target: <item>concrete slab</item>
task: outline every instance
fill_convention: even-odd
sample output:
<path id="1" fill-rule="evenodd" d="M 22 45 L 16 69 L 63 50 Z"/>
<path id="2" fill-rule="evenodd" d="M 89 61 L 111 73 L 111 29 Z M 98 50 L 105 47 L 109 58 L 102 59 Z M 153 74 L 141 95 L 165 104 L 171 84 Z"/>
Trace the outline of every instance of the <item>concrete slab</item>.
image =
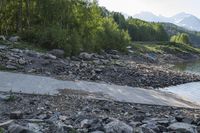
<path id="1" fill-rule="evenodd" d="M 108 95 L 115 100 L 120 101 L 137 103 L 146 104 L 160 105 L 169 106 L 173 106 L 195 108 L 200 107 L 197 105 L 189 102 L 177 96 L 178 95 L 171 94 L 157 90 L 148 90 L 140 88 L 136 88 L 132 87 L 124 86 L 113 85 L 100 83 L 96 83 L 83 81 L 63 81 L 48 77 L 29 75 L 16 73 L 4 72 L 0 72 L 0 91 L 2 91 L 7 92 L 11 90 L 14 92 L 19 92 L 31 94 L 33 93 L 38 94 L 47 94 L 54 95 L 59 93 L 57 89 L 68 89 L 81 90 L 98 93 L 102 93 Z"/>

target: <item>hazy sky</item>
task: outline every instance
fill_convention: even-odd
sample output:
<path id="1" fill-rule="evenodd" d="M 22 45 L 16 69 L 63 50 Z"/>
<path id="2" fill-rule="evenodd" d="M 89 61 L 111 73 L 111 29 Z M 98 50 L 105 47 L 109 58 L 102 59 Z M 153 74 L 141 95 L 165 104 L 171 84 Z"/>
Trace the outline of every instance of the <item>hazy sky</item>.
<path id="1" fill-rule="evenodd" d="M 99 0 L 99 4 L 100 6 L 104 6 L 108 9 L 112 11 L 116 11 L 125 13 L 129 15 L 133 15 L 142 11 L 149 11 L 157 15 L 171 16 L 181 12 L 191 13 L 191 14 L 195 15 L 200 18 L 200 0 Z"/>

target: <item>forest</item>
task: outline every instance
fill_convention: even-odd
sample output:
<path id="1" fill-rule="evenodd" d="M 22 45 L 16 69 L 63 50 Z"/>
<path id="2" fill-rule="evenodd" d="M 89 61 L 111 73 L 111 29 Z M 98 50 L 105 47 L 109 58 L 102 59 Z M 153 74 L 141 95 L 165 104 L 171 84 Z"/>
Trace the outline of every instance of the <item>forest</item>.
<path id="1" fill-rule="evenodd" d="M 19 35 L 23 40 L 31 43 L 37 46 L 43 47 L 47 49 L 52 49 L 57 48 L 65 50 L 66 56 L 74 55 L 78 54 L 82 51 L 93 52 L 98 52 L 104 50 L 115 49 L 121 51 L 126 51 L 126 47 L 133 41 L 169 41 L 169 37 L 161 24 L 157 23 L 153 23 L 147 22 L 129 17 L 130 18 L 126 19 L 123 14 L 116 12 L 109 12 L 106 8 L 98 6 L 98 1 L 94 0 L 33 0 L 0 0 L 0 34 L 5 35 Z"/>

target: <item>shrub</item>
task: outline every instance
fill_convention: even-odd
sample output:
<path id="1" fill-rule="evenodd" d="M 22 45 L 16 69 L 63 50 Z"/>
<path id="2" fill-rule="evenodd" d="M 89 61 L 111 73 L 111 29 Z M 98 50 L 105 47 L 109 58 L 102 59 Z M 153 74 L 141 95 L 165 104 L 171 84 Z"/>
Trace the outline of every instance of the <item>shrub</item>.
<path id="1" fill-rule="evenodd" d="M 40 46 L 41 47 L 48 49 L 54 49 L 56 48 L 65 50 L 65 54 L 67 55 L 71 55 L 72 51 L 70 43 L 70 36 L 68 36 L 68 34 L 66 30 L 60 28 L 60 27 L 53 26 L 51 27 L 44 28 L 38 27 L 30 30 L 26 30 L 26 31 L 21 33 L 23 39 L 29 42 L 35 43 L 35 44 Z"/>
<path id="2" fill-rule="evenodd" d="M 109 18 L 105 18 L 103 22 L 103 30 L 100 31 L 98 35 L 99 35 L 99 40 L 98 40 L 100 47 L 106 50 L 109 49 L 114 49 L 122 51 L 125 51 L 127 46 L 130 44 L 131 40 L 129 35 L 128 32 L 123 30 L 119 29 L 118 25 L 111 19 Z"/>
<path id="3" fill-rule="evenodd" d="M 180 43 L 185 44 L 189 44 L 190 43 L 188 34 L 182 33 L 180 34 L 179 32 L 178 34 L 171 37 L 170 42 Z"/>

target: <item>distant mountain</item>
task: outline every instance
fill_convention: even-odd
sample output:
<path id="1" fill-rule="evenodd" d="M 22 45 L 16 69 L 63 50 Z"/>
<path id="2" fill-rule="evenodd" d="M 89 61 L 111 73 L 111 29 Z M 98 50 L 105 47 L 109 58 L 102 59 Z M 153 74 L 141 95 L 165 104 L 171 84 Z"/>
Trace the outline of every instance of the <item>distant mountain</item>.
<path id="1" fill-rule="evenodd" d="M 177 25 L 187 28 L 191 30 L 193 30 L 200 31 L 200 21 L 197 17 L 193 16 L 188 16 L 190 17 L 187 17 L 181 20 Z"/>
<path id="2" fill-rule="evenodd" d="M 162 21 L 159 16 L 157 16 L 150 12 L 142 12 L 140 13 L 135 15 L 132 17 L 136 18 L 147 21 L 152 22 L 161 22 Z"/>
<path id="3" fill-rule="evenodd" d="M 171 17 L 158 16 L 153 14 L 154 13 L 148 12 L 142 12 L 140 13 L 135 15 L 132 17 L 136 18 L 151 22 L 165 22 L 172 23 L 185 28 L 190 30 L 199 31 L 200 31 L 200 19 L 193 15 L 185 13 L 180 13 L 175 15 Z"/>

